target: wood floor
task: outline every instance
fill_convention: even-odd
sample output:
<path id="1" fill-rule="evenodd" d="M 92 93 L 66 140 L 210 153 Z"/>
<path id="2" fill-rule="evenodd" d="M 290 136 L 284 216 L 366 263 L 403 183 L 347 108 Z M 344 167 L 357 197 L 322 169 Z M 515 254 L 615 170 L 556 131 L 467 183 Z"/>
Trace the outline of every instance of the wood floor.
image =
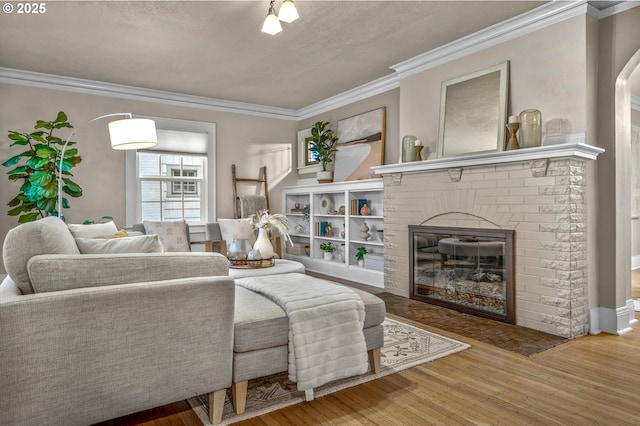
<path id="1" fill-rule="evenodd" d="M 606 335 L 585 336 L 532 356 L 525 356 L 493 345 L 416 322 L 406 321 L 415 325 L 470 344 L 468 350 L 309 402 L 300 404 L 237 424 L 242 425 L 466 425 L 474 424 L 507 425 L 639 425 L 640 421 L 640 324 L 634 325 L 635 331 L 623 336 Z M 201 425 L 200 421 L 192 412 L 186 402 L 180 402 L 101 424 L 109 425 Z M 640 297 L 640 271 L 634 271 L 633 297 Z"/>

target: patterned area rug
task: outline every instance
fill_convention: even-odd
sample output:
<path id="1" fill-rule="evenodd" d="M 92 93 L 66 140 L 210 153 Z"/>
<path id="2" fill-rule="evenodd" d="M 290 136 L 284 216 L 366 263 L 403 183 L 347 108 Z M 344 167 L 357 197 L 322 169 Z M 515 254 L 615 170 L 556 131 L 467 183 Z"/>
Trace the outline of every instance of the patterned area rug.
<path id="1" fill-rule="evenodd" d="M 332 382 L 314 390 L 314 394 L 316 398 L 406 369 L 427 362 L 467 349 L 470 345 L 462 343 L 398 321 L 387 318 L 383 324 L 384 328 L 384 346 L 381 350 L 381 371 L 375 375 L 369 372 L 364 375 Z M 254 417 L 304 401 L 304 392 L 297 391 L 295 384 L 289 381 L 286 372 L 255 380 L 249 382 L 245 414 L 235 415 L 230 400 L 230 389 L 227 393 L 223 416 L 223 425 L 229 424 Z M 204 425 L 210 425 L 208 418 L 208 395 L 203 395 L 189 399 L 189 403 Z"/>

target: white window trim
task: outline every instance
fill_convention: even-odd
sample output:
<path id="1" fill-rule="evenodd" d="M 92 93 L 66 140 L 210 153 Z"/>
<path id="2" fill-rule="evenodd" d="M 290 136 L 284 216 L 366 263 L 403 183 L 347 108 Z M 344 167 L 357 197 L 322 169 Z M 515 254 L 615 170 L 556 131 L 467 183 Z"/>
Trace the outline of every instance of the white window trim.
<path id="1" fill-rule="evenodd" d="M 208 134 L 206 167 L 207 179 L 202 181 L 201 192 L 207 196 L 207 201 L 204 213 L 205 222 L 216 222 L 216 195 L 215 191 L 216 185 L 216 124 L 212 123 L 145 116 L 136 116 L 136 118 L 147 118 L 155 120 L 157 128 L 180 131 L 202 132 Z M 140 202 L 141 196 L 139 190 L 136 151 L 125 151 L 125 172 L 126 198 L 125 202 L 126 210 L 126 226 L 142 222 Z M 205 225 L 203 223 L 193 225 Z"/>

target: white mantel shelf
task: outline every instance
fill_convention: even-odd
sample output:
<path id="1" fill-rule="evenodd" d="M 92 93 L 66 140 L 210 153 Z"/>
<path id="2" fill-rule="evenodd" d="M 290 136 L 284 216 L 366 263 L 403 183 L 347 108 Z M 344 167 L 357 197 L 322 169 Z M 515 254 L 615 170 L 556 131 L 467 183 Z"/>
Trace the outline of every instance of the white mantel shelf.
<path id="1" fill-rule="evenodd" d="M 568 157 L 576 157 L 591 160 L 595 160 L 599 154 L 603 153 L 604 149 L 580 142 L 570 142 L 561 144 L 514 150 L 475 154 L 463 156 L 385 165 L 372 167 L 373 171 L 379 175 L 398 173 L 405 173 L 431 171 L 447 169 L 480 166 L 545 159 Z"/>

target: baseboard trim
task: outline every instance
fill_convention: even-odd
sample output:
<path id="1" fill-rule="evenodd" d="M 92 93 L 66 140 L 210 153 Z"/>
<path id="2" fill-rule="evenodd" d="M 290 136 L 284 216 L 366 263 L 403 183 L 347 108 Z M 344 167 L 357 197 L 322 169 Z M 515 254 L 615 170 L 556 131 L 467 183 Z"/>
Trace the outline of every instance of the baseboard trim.
<path id="1" fill-rule="evenodd" d="M 635 319 L 635 312 L 633 308 L 633 299 L 631 303 L 627 302 L 625 306 L 616 309 L 600 307 L 592 308 L 590 311 L 589 334 L 598 334 L 602 332 L 610 334 L 621 335 L 634 331 L 630 326 Z"/>

